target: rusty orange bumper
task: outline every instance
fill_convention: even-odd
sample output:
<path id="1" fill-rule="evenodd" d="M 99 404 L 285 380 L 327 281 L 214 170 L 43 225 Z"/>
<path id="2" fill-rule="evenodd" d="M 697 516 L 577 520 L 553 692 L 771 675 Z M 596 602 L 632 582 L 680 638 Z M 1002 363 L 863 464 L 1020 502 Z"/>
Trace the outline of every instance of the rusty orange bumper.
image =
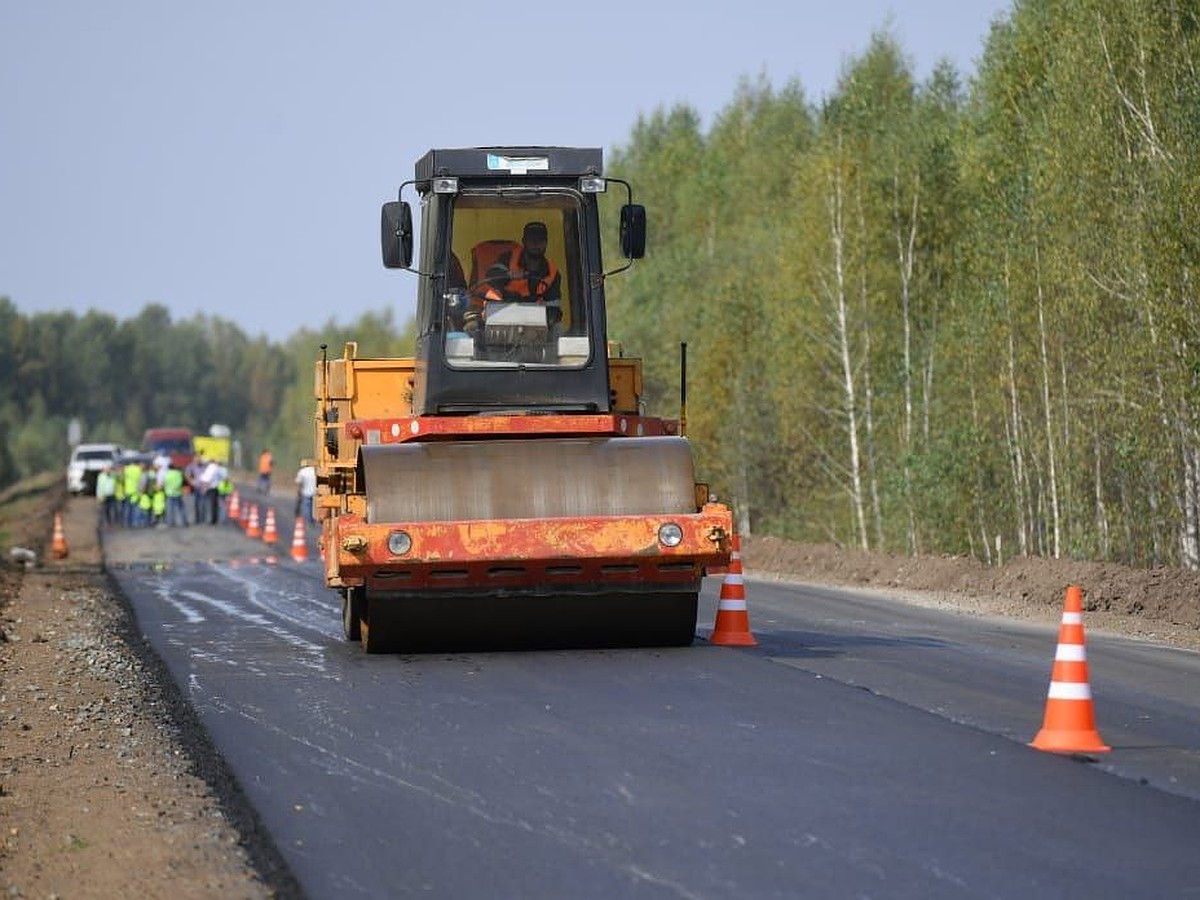
<path id="1" fill-rule="evenodd" d="M 707 504 L 699 513 L 683 515 L 596 517 L 396 523 L 368 523 L 358 516 L 342 515 L 330 520 L 323 536 L 326 582 L 333 587 L 364 585 L 378 591 L 521 590 L 613 585 L 669 588 L 696 583 L 707 567 L 728 565 L 731 549 L 732 523 L 730 509 L 720 504 Z M 412 545 L 404 553 L 396 554 L 388 546 L 389 536 L 404 531 Z M 679 543 L 669 547 L 660 540 L 660 528 L 668 523 L 678 527 Z"/>

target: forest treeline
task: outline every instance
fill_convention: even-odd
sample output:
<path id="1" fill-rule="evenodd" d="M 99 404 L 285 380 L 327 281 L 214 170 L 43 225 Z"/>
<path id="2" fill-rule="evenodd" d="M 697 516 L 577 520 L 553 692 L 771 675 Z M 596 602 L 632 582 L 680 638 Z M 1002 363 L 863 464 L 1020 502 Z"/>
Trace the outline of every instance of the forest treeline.
<path id="1" fill-rule="evenodd" d="M 797 85 L 745 84 L 706 132 L 693 111 L 683 106 L 644 116 L 612 162 L 635 185 L 650 214 L 653 261 L 609 282 L 616 312 L 610 333 L 646 359 L 655 398 L 670 403 L 676 394 L 678 342 L 688 341 L 688 425 L 701 454 L 701 471 L 736 507 L 743 529 L 885 551 L 968 553 L 989 561 L 1025 554 L 1197 566 L 1200 492 L 1198 284 L 1200 193 L 1200 4 L 1170 0 L 1024 0 L 993 25 L 974 75 L 966 82 L 947 64 L 919 82 L 897 41 L 884 32 L 845 67 L 833 93 L 816 103 Z"/>
<path id="2" fill-rule="evenodd" d="M 39 471 L 61 467 L 64 471 L 71 451 L 67 442 L 71 419 L 79 419 L 84 442 L 117 442 L 136 450 L 146 427 L 183 426 L 205 435 L 212 424 L 227 425 L 242 447 L 247 466 L 261 448 L 271 447 L 286 478 L 303 457 L 313 455 L 314 366 L 324 342 L 333 358 L 341 355 L 344 341 L 357 340 L 363 355 L 411 355 L 411 323 L 396 324 L 390 311 L 365 315 L 353 323 L 301 329 L 282 343 L 247 336 L 235 323 L 205 315 L 175 322 L 163 305 L 148 305 L 134 318 L 121 321 L 103 312 L 21 314 L 9 298 L 0 297 L 0 487 Z"/>
<path id="3" fill-rule="evenodd" d="M 897 552 L 968 553 L 992 563 L 1019 554 L 1108 559 L 1135 564 L 1200 565 L 1200 445 L 1196 219 L 1200 204 L 1199 3 L 1171 0 L 1021 0 L 993 26 L 969 80 L 945 63 L 922 81 L 894 35 L 881 31 L 844 68 L 830 96 L 812 99 L 799 83 L 744 82 L 709 126 L 686 104 L 644 114 L 608 159 L 608 172 L 631 181 L 651 220 L 648 257 L 609 282 L 610 337 L 644 360 L 650 411 L 670 415 L 677 405 L 679 343 L 688 342 L 688 431 L 698 450 L 698 474 L 735 508 L 742 531 Z M 407 355 L 412 328 L 385 313 L 299 332 L 281 345 L 248 338 L 233 324 L 209 317 L 174 323 L 160 306 L 124 323 L 98 313 L 24 316 L 0 300 L 0 484 L 47 458 L 61 459 L 67 419 L 82 415 L 89 439 L 134 440 L 148 424 L 230 424 L 250 453 L 268 444 L 285 460 L 309 454 L 315 347 L 357 338 L 365 355 Z"/>

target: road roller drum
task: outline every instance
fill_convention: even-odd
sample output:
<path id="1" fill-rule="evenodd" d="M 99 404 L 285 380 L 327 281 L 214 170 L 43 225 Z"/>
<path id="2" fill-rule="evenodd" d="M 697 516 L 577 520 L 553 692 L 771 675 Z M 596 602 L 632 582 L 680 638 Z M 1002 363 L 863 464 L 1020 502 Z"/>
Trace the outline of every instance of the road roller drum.
<path id="1" fill-rule="evenodd" d="M 616 438 L 510 440 L 410 443 L 362 447 L 361 453 L 369 522 L 451 521 L 499 519 L 537 519 L 583 516 L 620 516 L 695 512 L 694 466 L 688 441 L 680 437 Z"/>

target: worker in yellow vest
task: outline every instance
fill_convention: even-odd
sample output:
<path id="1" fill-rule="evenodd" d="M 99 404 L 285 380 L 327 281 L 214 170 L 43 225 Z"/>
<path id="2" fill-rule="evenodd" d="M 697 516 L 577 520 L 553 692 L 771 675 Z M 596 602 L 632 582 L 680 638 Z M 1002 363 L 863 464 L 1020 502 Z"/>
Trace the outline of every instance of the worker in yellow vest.
<path id="1" fill-rule="evenodd" d="M 102 527 L 106 527 L 116 522 L 116 490 L 117 480 L 111 465 L 107 465 L 97 474 L 96 487 L 96 496 L 98 504 L 98 524 Z"/>
<path id="2" fill-rule="evenodd" d="M 165 515 L 167 507 L 167 500 L 165 492 L 163 488 L 153 485 L 151 488 L 151 524 L 156 525 L 165 525 Z"/>
<path id="3" fill-rule="evenodd" d="M 151 489 L 143 487 L 139 488 L 138 499 L 138 508 L 136 514 L 136 523 L 137 527 L 145 527 L 152 524 L 152 513 L 153 499 Z"/>
<path id="4" fill-rule="evenodd" d="M 125 485 L 123 475 L 123 467 L 114 465 L 113 470 L 113 474 L 115 485 L 114 495 L 116 508 L 113 521 L 114 524 L 122 524 L 124 517 Z"/>
<path id="5" fill-rule="evenodd" d="M 142 465 L 134 460 L 125 465 L 122 471 L 122 482 L 124 490 L 124 524 L 128 527 L 135 527 L 137 517 L 139 485 L 142 475 Z"/>
<path id="6" fill-rule="evenodd" d="M 233 483 L 227 467 L 221 466 L 220 470 L 222 474 L 221 479 L 218 484 L 218 521 L 223 523 L 227 521 L 226 512 L 229 498 L 233 490 Z"/>
<path id="7" fill-rule="evenodd" d="M 163 474 L 163 490 L 166 506 L 166 522 L 168 526 L 188 526 L 188 522 L 183 498 L 184 488 L 184 472 L 175 466 L 170 466 Z"/>

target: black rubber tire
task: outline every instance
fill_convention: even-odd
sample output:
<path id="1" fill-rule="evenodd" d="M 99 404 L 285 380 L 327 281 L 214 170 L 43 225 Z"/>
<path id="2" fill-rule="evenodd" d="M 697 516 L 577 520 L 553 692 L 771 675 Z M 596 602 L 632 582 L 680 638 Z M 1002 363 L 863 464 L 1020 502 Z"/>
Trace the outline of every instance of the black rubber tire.
<path id="1" fill-rule="evenodd" d="M 368 653 L 619 647 L 689 647 L 695 639 L 698 595 L 692 590 L 651 595 L 640 593 L 599 595 L 590 597 L 522 597 L 498 599 L 484 595 L 466 596 L 441 595 L 418 598 L 372 598 L 366 602 L 367 610 L 362 622 L 361 641 Z"/>
<path id="2" fill-rule="evenodd" d="M 356 642 L 361 641 L 361 622 L 363 613 L 362 588 L 347 588 L 342 593 L 342 619 L 344 636 L 346 640 Z"/>
<path id="3" fill-rule="evenodd" d="M 672 596 L 666 604 L 668 608 L 667 617 L 669 624 L 664 628 L 663 646 L 687 647 L 694 643 L 698 611 L 698 593 L 682 593 Z"/>
<path id="4" fill-rule="evenodd" d="M 392 652 L 396 649 L 394 645 L 395 624 L 387 613 L 388 605 L 378 602 L 372 603 L 368 598 L 364 589 L 361 593 L 360 642 L 364 652 L 371 654 Z"/>

